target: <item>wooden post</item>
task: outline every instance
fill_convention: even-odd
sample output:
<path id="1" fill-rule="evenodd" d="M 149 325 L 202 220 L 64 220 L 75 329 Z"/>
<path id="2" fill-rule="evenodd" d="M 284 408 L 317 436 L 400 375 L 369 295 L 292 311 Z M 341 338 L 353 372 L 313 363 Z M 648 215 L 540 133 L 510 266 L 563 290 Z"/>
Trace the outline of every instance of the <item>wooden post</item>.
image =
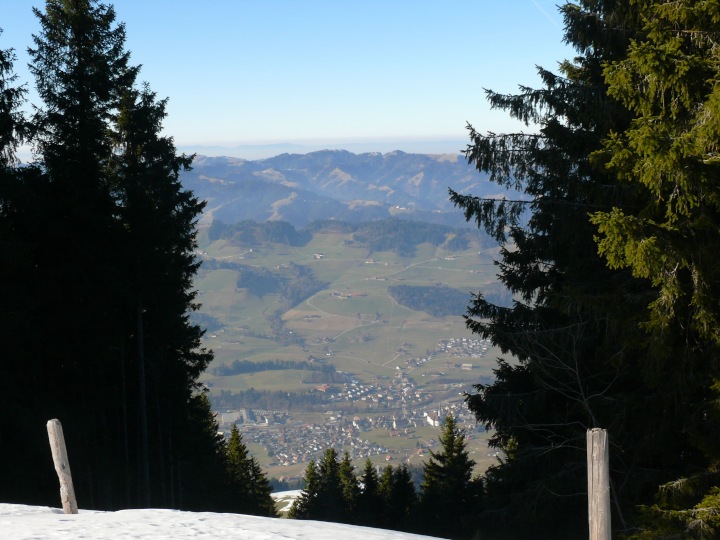
<path id="1" fill-rule="evenodd" d="M 65 443 L 62 427 L 60 421 L 55 418 L 47 422 L 47 428 L 55 469 L 58 475 L 60 483 L 60 493 L 64 514 L 77 514 L 78 510 Z"/>
<path id="2" fill-rule="evenodd" d="M 587 451 L 588 485 L 589 540 L 611 540 L 610 486 L 609 481 L 609 453 L 607 431 L 603 429 L 595 428 L 587 431 Z"/>

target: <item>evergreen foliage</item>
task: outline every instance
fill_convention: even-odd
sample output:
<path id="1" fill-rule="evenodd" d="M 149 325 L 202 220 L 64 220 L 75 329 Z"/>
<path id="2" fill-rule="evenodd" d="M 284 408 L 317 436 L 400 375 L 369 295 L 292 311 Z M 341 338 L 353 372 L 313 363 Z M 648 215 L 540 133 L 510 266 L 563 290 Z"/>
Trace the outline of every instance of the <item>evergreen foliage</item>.
<path id="1" fill-rule="evenodd" d="M 252 220 L 243 221 L 232 225 L 226 224 L 219 220 L 214 220 L 208 232 L 209 240 L 227 239 L 232 243 L 239 245 L 252 246 L 258 246 L 264 243 L 274 243 L 292 246 L 305 246 L 312 238 L 312 234 L 306 231 L 298 232 L 292 224 L 282 221 L 267 221 L 259 223 Z"/>
<path id="2" fill-rule="evenodd" d="M 598 248 L 611 268 L 627 269 L 653 288 L 643 326 L 652 335 L 674 336 L 674 357 L 652 367 L 654 385 L 667 392 L 665 398 L 684 402 L 683 432 L 687 445 L 670 457 L 686 466 L 672 469 L 679 475 L 660 485 L 654 502 L 641 505 L 637 537 L 709 538 L 720 534 L 718 483 L 720 408 L 718 404 L 720 369 L 720 271 L 716 254 L 720 248 L 720 191 L 717 150 L 719 139 L 720 95 L 717 44 L 719 36 L 720 7 L 714 2 L 681 1 L 670 4 L 654 1 L 636 1 L 642 30 L 628 47 L 626 56 L 605 64 L 603 73 L 609 94 L 634 116 L 630 124 L 609 134 L 592 157 L 598 165 L 606 168 L 623 183 L 644 193 L 644 204 L 631 209 L 618 205 L 594 212 L 591 221 L 599 227 Z M 672 385 L 657 384 L 666 377 L 672 380 Z"/>
<path id="3" fill-rule="evenodd" d="M 314 410 L 320 408 L 327 408 L 326 398 L 315 392 L 295 392 L 262 390 L 250 389 L 234 393 L 223 390 L 218 394 L 212 396 L 213 409 L 231 409 L 248 408 L 268 410 Z"/>
<path id="4" fill-rule="evenodd" d="M 227 477 L 231 487 L 230 504 L 233 512 L 271 517 L 277 517 L 274 501 L 271 496 L 272 489 L 267 478 L 262 471 L 256 459 L 249 454 L 237 427 L 233 425 L 225 451 L 226 457 Z"/>
<path id="5" fill-rule="evenodd" d="M 414 222 L 397 219 L 386 220 L 369 222 L 359 227 L 353 236 L 354 241 L 367 247 L 370 254 L 377 251 L 392 251 L 403 257 L 413 257 L 418 244 L 427 242 L 437 247 L 445 242 L 448 235 L 455 231 L 451 227 L 419 222 Z M 459 241 L 455 241 L 453 245 L 460 246 Z"/>
<path id="6" fill-rule="evenodd" d="M 298 519 L 313 519 L 347 523 L 407 531 L 416 529 L 416 519 L 417 495 L 411 475 L 406 466 L 402 465 L 395 469 L 388 465 L 383 471 L 382 477 L 378 478 L 377 471 L 371 461 L 367 459 L 360 481 L 356 476 L 349 454 L 345 452 L 341 461 L 338 461 L 337 451 L 331 448 L 325 451 L 322 460 L 317 466 L 313 460 L 308 466 L 305 473 L 306 486 L 294 503 L 287 517 Z"/>
<path id="7" fill-rule="evenodd" d="M 305 470 L 304 476 L 305 486 L 300 495 L 293 503 L 287 516 L 292 519 L 315 519 L 317 506 L 316 500 L 320 489 L 320 481 L 315 460 L 311 460 Z"/>
<path id="8" fill-rule="evenodd" d="M 341 522 L 349 522 L 352 517 L 347 511 L 354 506 L 356 493 L 352 485 L 354 479 L 352 467 L 349 460 L 349 455 L 344 461 L 343 467 L 338 461 L 338 455 L 335 449 L 329 448 L 324 452 L 322 460 L 317 464 L 311 460 L 305 472 L 305 486 L 300 497 L 296 499 L 289 513 L 289 518 Z"/>
<path id="9" fill-rule="evenodd" d="M 402 464 L 395 468 L 388 466 L 384 469 L 380 479 L 378 490 L 382 499 L 383 507 L 381 515 L 381 522 L 384 528 L 407 531 L 419 529 L 423 532 L 429 532 L 430 528 L 424 528 L 424 525 L 416 522 L 420 516 L 416 516 L 418 498 L 413 480 L 406 465 Z"/>
<path id="10" fill-rule="evenodd" d="M 518 95 L 487 94 L 491 105 L 538 129 L 538 133 L 482 134 L 471 128 L 466 158 L 495 182 L 525 194 L 521 200 L 492 201 L 451 192 L 452 200 L 476 223 L 504 244 L 498 263 L 500 281 L 514 294 L 511 307 L 496 305 L 479 293 L 468 308 L 467 327 L 491 340 L 512 358 L 498 362 L 495 383 L 478 386 L 467 402 L 481 422 L 494 431 L 491 442 L 505 457 L 485 475 L 485 499 L 479 517 L 483 538 L 576 538 L 587 534 L 585 431 L 592 427 L 605 427 L 610 434 L 613 525 L 617 532 L 648 531 L 647 510 L 652 507 L 659 486 L 669 486 L 679 479 L 707 479 L 717 463 L 717 320 L 716 265 L 712 263 L 718 228 L 713 162 L 713 114 L 716 8 L 712 2 L 584 1 L 564 5 L 565 41 L 574 47 L 578 56 L 559 65 L 559 75 L 539 68 L 543 88 L 521 87 Z M 676 509 L 699 516 L 695 505 L 713 500 L 711 491 L 700 491 Z"/>
<path id="11" fill-rule="evenodd" d="M 360 492 L 357 499 L 357 523 L 373 527 L 379 527 L 382 520 L 383 502 L 379 489 L 379 480 L 376 468 L 368 457 L 365 463 L 360 481 Z"/>
<path id="12" fill-rule="evenodd" d="M 340 461 L 338 473 L 343 505 L 343 522 L 349 523 L 353 523 L 357 522 L 357 518 L 358 501 L 360 493 L 360 488 L 349 453 L 345 451 L 342 460 Z"/>
<path id="13" fill-rule="evenodd" d="M 717 79 L 720 75 L 716 47 L 720 9 L 714 2 L 696 2 L 684 0 L 671 4 L 641 0 L 635 3 L 641 15 L 642 34 L 630 44 L 626 57 L 608 63 L 604 70 L 607 92 L 635 116 L 624 130 L 613 131 L 603 142 L 603 148 L 594 153 L 594 158 L 623 181 L 642 189 L 648 195 L 643 207 L 629 210 L 619 207 L 594 213 L 593 220 L 600 229 L 599 248 L 612 268 L 630 268 L 634 275 L 649 280 L 657 292 L 651 305 L 652 327 L 668 328 L 674 320 L 680 320 L 686 329 L 702 338 L 720 343 L 720 268 L 714 255 L 720 244 L 720 187 L 717 180 L 720 161 L 717 152 L 719 130 L 720 90 Z"/>
<path id="14" fill-rule="evenodd" d="M 327 521 L 344 522 L 348 518 L 345 514 L 345 508 L 348 506 L 343 499 L 343 489 L 340 482 L 340 465 L 338 461 L 338 453 L 334 448 L 330 448 L 325 451 L 322 459 L 318 464 L 318 491 L 315 498 L 316 510 L 316 519 Z"/>
<path id="15" fill-rule="evenodd" d="M 440 318 L 461 313 L 467 303 L 467 292 L 443 285 L 427 286 L 393 285 L 388 287 L 388 294 L 399 304 L 414 310 L 421 310 L 426 312 L 431 316 Z"/>
<path id="16" fill-rule="evenodd" d="M 2 337 L 4 354 L 0 417 L 0 438 L 12 443 L 0 445 L 0 461 L 14 464 L 0 480 L 0 500 L 36 504 L 55 504 L 57 488 L 44 427 L 50 418 L 59 418 L 63 424 L 80 504 L 85 508 L 111 509 L 145 505 L 212 510 L 222 497 L 224 455 L 206 395 L 198 392 L 197 378 L 213 356 L 200 348 L 201 329 L 189 321 L 189 313 L 197 308 L 190 285 L 199 265 L 195 259 L 195 223 L 204 205 L 179 184 L 179 172 L 188 169 L 193 158 L 177 154 L 172 139 L 160 134 L 167 107 L 146 85 L 136 85 L 139 67 L 130 66 L 123 23 L 116 23 L 114 8 L 94 0 L 47 0 L 44 11 L 34 10 L 41 27 L 29 52 L 38 94 L 42 102 L 28 122 L 17 111 L 24 89 L 12 87 L 11 54 L 0 52 L 0 175 L 0 244 L 14 254 L 11 264 L 3 262 L 0 278 Z M 36 151 L 36 166 L 13 167 L 12 153 L 21 135 Z"/>
<path id="17" fill-rule="evenodd" d="M 482 489 L 482 482 L 472 480 L 472 472 L 475 462 L 469 458 L 464 433 L 458 426 L 452 415 L 446 417 L 439 440 L 441 447 L 440 451 L 431 451 L 430 459 L 425 463 L 419 514 L 422 521 L 422 530 L 433 534 L 455 538 L 464 537 L 471 537 L 474 532 L 474 516 L 479 506 Z"/>

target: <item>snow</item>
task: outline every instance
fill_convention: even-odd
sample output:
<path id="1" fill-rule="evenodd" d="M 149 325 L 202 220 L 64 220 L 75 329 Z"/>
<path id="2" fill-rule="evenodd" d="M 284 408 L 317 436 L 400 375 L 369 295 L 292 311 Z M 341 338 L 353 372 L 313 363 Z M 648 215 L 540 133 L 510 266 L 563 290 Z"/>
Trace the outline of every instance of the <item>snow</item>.
<path id="1" fill-rule="evenodd" d="M 266 518 L 237 514 L 225 514 L 205 512 L 190 512 L 162 509 L 143 509 L 106 512 L 81 510 L 77 515 L 64 515 L 61 509 L 0 503 L 0 537 L 4 540 L 128 540 L 141 539 L 186 540 L 194 539 L 293 540 L 410 540 L 430 539 L 430 537 L 392 531 L 324 522 Z"/>
<path id="2" fill-rule="evenodd" d="M 294 502 L 301 494 L 303 490 L 290 490 L 292 491 L 277 492 L 273 492 L 271 495 L 275 502 L 277 508 L 279 512 L 283 514 L 289 512 Z"/>

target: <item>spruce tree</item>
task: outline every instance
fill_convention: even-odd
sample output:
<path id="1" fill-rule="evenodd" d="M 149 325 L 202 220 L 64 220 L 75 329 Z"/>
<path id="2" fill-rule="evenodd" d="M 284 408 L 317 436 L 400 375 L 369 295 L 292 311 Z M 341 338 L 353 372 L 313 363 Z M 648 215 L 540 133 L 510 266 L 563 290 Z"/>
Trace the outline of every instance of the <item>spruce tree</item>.
<path id="1" fill-rule="evenodd" d="M 361 488 L 357 503 L 357 521 L 359 525 L 374 526 L 378 526 L 381 521 L 381 517 L 383 509 L 383 505 L 379 489 L 379 481 L 376 468 L 368 457 L 365 464 L 360 482 Z"/>
<path id="2" fill-rule="evenodd" d="M 252 504 L 250 496 L 250 489 L 251 477 L 249 463 L 249 455 L 246 447 L 242 441 L 242 437 L 236 425 L 233 425 L 230 436 L 227 442 L 226 451 L 226 474 L 232 490 L 231 496 L 233 505 L 237 508 L 237 513 L 247 513 Z"/>
<path id="3" fill-rule="evenodd" d="M 478 484 L 472 481 L 472 472 L 475 462 L 469 458 L 464 431 L 458 427 L 453 415 L 448 415 L 445 420 L 439 440 L 441 447 L 439 451 L 432 451 L 429 459 L 424 466 L 424 477 L 421 489 L 420 512 L 422 531 L 430 533 L 455 538 L 472 536 L 471 518 L 478 509 L 479 497 Z"/>
<path id="4" fill-rule="evenodd" d="M 26 98 L 26 89 L 21 86 L 16 86 L 17 78 L 13 70 L 16 57 L 12 49 L 0 49 L 0 166 L 3 172 L 9 172 L 9 169 L 15 165 L 17 160 L 15 154 L 26 123 L 20 108 Z M 0 27 L 0 38 L 3 32 Z"/>
<path id="5" fill-rule="evenodd" d="M 320 489 L 320 480 L 315 460 L 311 460 L 305 470 L 304 477 L 305 485 L 299 497 L 294 501 L 287 516 L 292 519 L 315 519 L 317 512 L 317 501 Z"/>
<path id="6" fill-rule="evenodd" d="M 608 135 L 592 157 L 621 181 L 646 194 L 645 204 L 636 208 L 613 207 L 594 212 L 592 222 L 599 227 L 599 249 L 611 268 L 626 269 L 652 286 L 652 296 L 647 300 L 649 313 L 643 325 L 652 336 L 673 336 L 676 347 L 661 350 L 647 370 L 654 389 L 663 393 L 667 401 L 683 404 L 682 431 L 677 430 L 684 443 L 668 448 L 668 458 L 685 466 L 671 468 L 679 477 L 666 477 L 654 503 L 641 506 L 638 538 L 669 536 L 697 538 L 720 533 L 717 465 L 720 455 L 717 433 L 720 426 L 718 399 L 720 372 L 720 271 L 716 254 L 720 248 L 720 192 L 717 149 L 720 138 L 720 92 L 717 82 L 720 72 L 716 48 L 720 10 L 714 3 L 681 1 L 670 4 L 656 1 L 637 1 L 644 31 L 629 46 L 627 56 L 606 64 L 604 74 L 609 94 L 635 116 L 631 124 Z"/>
<path id="7" fill-rule="evenodd" d="M 383 528 L 406 531 L 415 530 L 421 530 L 422 526 L 417 523 L 419 516 L 415 516 L 418 504 L 418 497 L 412 477 L 406 465 L 402 464 L 395 468 L 389 465 L 384 468 L 380 476 L 377 490 L 380 500 L 380 509 L 376 522 Z"/>
<path id="8" fill-rule="evenodd" d="M 25 134 L 26 122 L 20 109 L 25 100 L 26 88 L 17 85 L 17 78 L 13 71 L 15 58 L 13 50 L 0 48 L 0 249 L 4 255 L 0 259 L 0 340 L 2 344 L 0 388 L 0 441 L 0 462 L 18 464 L 30 462 L 42 463 L 45 458 L 45 441 L 34 435 L 35 428 L 28 421 L 34 417 L 26 407 L 30 372 L 24 362 L 23 353 L 29 343 L 37 337 L 31 323 L 32 309 L 32 295 L 27 283 L 27 276 L 32 274 L 33 252 L 41 247 L 27 240 L 26 230 L 34 220 L 29 216 L 36 202 L 28 187 L 41 173 L 35 168 L 19 167 L 15 151 Z M 34 483 L 42 475 L 37 466 L 22 473 L 11 466 L 0 480 L 0 501 L 27 500 L 35 488 Z M 38 446 L 16 443 L 12 441 L 25 441 L 39 439 Z M 33 218 L 41 217 L 34 213 Z"/>
<path id="9" fill-rule="evenodd" d="M 467 326 L 497 344 L 510 358 L 499 361 L 494 384 L 478 385 L 467 401 L 479 420 L 494 431 L 490 445 L 502 451 L 502 461 L 485 475 L 486 496 L 480 517 L 484 534 L 504 537 L 575 538 L 587 532 L 585 431 L 592 427 L 604 427 L 610 433 L 613 523 L 617 530 L 631 530 L 635 505 L 652 501 L 657 486 L 708 464 L 702 448 L 713 425 L 710 390 L 715 352 L 686 331 L 688 318 L 658 326 L 657 300 L 672 298 L 673 290 L 663 292 L 663 279 L 644 281 L 630 258 L 653 260 L 656 268 L 677 255 L 664 255 L 655 247 L 664 237 L 622 244 L 637 221 L 624 222 L 616 217 L 641 215 L 655 220 L 660 209 L 651 192 L 626 177 L 651 173 L 653 166 L 662 168 L 669 160 L 645 161 L 640 170 L 633 145 L 644 136 L 646 156 L 661 155 L 674 136 L 654 114 L 640 121 L 641 109 L 623 105 L 623 93 L 633 86 L 646 90 L 670 109 L 683 105 L 683 90 L 668 90 L 663 84 L 644 73 L 636 78 L 613 66 L 640 67 L 634 50 L 658 32 L 648 21 L 656 10 L 680 14 L 678 21 L 663 26 L 669 35 L 678 30 L 690 42 L 703 36 L 703 32 L 683 32 L 679 22 L 690 15 L 683 4 L 583 1 L 561 7 L 565 20 L 565 41 L 574 47 L 578 57 L 561 63 L 556 74 L 540 68 L 542 88 L 521 87 L 517 96 L 487 92 L 491 104 L 538 130 L 533 133 L 483 134 L 471 128 L 467 159 L 494 182 L 520 191 L 523 196 L 503 201 L 484 200 L 452 191 L 452 200 L 503 245 L 498 263 L 499 278 L 514 296 L 512 307 L 495 306 L 478 294 L 468 310 Z M 678 60 L 676 43 L 668 42 L 657 48 L 651 65 L 662 66 L 661 58 Z M 589 219 L 592 214 L 601 229 L 601 249 L 614 267 L 610 268 L 598 253 L 597 228 Z M 677 192 L 671 187 L 660 194 L 674 206 Z M 619 85 L 625 90 L 613 91 L 613 72 Z M 682 71 L 688 64 L 668 62 Z M 683 311 L 692 319 L 694 308 Z"/>
<path id="10" fill-rule="evenodd" d="M 133 474 L 130 454 L 134 452 L 129 429 L 119 432 L 114 429 L 122 415 L 135 409 L 121 408 L 122 390 L 114 383 L 123 379 L 121 352 L 124 348 L 123 293 L 126 288 L 122 273 L 122 225 L 118 222 L 109 166 L 113 151 L 109 133 L 118 102 L 118 92 L 132 85 L 137 71 L 128 67 L 129 54 L 122 49 L 125 27 L 116 24 L 113 9 L 82 0 L 46 2 L 46 13 L 34 10 L 42 29 L 33 39 L 36 47 L 29 49 L 38 94 L 43 103 L 33 117 L 34 145 L 45 176 L 32 187 L 44 220 L 27 231 L 30 241 L 43 241 L 45 248 L 34 253 L 34 273 L 26 278 L 32 281 L 35 305 L 34 324 L 43 329 L 44 337 L 25 354 L 38 373 L 34 386 L 43 398 L 37 412 L 39 417 L 61 419 L 70 451 L 87 469 L 78 477 L 77 493 L 85 493 L 84 507 L 112 507 L 143 499 L 138 489 L 139 473 Z M 134 480 L 133 487 L 122 485 Z"/>
<path id="11" fill-rule="evenodd" d="M 343 504 L 343 513 L 341 521 L 348 523 L 358 523 L 358 517 L 357 512 L 360 489 L 351 460 L 349 453 L 346 450 L 340 463 L 338 472 Z"/>
<path id="12" fill-rule="evenodd" d="M 192 289 L 192 279 L 199 266 L 195 256 L 195 221 L 205 206 L 192 193 L 183 189 L 179 180 L 179 172 L 190 168 L 191 158 L 177 153 L 171 138 L 160 136 L 167 100 L 158 100 L 146 83 L 140 89 L 130 88 L 121 97 L 113 137 L 115 152 L 109 164 L 119 219 L 124 225 L 120 248 L 123 254 L 124 308 L 126 335 L 131 337 L 123 369 L 130 380 L 137 381 L 138 429 L 142 445 L 140 459 L 144 465 L 172 452 L 170 434 L 185 423 L 190 409 L 178 405 L 188 403 L 198 377 L 211 359 L 211 354 L 200 348 L 201 329 L 188 321 L 188 310 L 194 309 L 195 293 Z M 157 437 L 148 436 L 148 424 L 167 426 Z"/>
<path id="13" fill-rule="evenodd" d="M 251 455 L 250 462 L 250 474 L 252 499 L 254 503 L 252 514 L 268 517 L 278 517 L 277 511 L 274 500 L 271 495 L 272 488 L 266 474 L 262 470 L 257 460 Z"/>
<path id="14" fill-rule="evenodd" d="M 342 522 L 345 518 L 345 507 L 340 479 L 340 467 L 338 461 L 338 455 L 336 449 L 330 448 L 324 452 L 322 460 L 318 463 L 318 468 L 319 488 L 317 498 L 317 512 L 315 519 L 326 521 Z"/>
<path id="15" fill-rule="evenodd" d="M 417 528 L 417 518 L 416 513 L 419 501 L 414 482 L 406 464 L 403 463 L 395 468 L 392 472 L 392 490 L 388 502 L 389 513 L 392 517 L 389 528 L 405 531 L 410 531 Z"/>
<path id="16" fill-rule="evenodd" d="M 345 453 L 342 461 L 338 463 L 338 452 L 332 448 L 327 448 L 324 453 L 322 460 L 318 463 L 311 461 L 305 472 L 305 486 L 291 508 L 288 517 L 298 519 L 312 519 L 344 523 L 356 522 L 358 518 L 355 514 L 359 494 L 357 482 L 348 452 Z"/>
<path id="17" fill-rule="evenodd" d="M 227 465 L 226 472 L 231 490 L 229 496 L 229 506 L 234 512 L 258 515 L 269 517 L 276 517 L 275 505 L 271 496 L 271 488 L 266 476 L 262 471 L 256 459 L 249 454 L 237 426 L 233 425 L 225 452 Z"/>
<path id="18" fill-rule="evenodd" d="M 216 427 L 205 399 L 198 391 L 197 378 L 212 356 L 199 348 L 201 330 L 189 323 L 188 314 L 196 307 L 191 285 L 198 264 L 195 259 L 195 223 L 204 205 L 181 187 L 177 175 L 191 164 L 191 158 L 177 155 L 171 138 L 160 135 L 166 107 L 147 87 L 136 88 L 138 68 L 129 65 L 124 26 L 116 22 L 113 8 L 93 0 L 47 0 L 44 13 L 35 9 L 41 28 L 29 53 L 40 100 L 27 132 L 36 151 L 37 167 L 22 168 L 22 180 L 13 194 L 13 228 L 23 232 L 16 240 L 18 260 L 9 271 L 19 293 L 8 297 L 2 317 L 23 316 L 13 329 L 8 326 L 7 344 L 15 359 L 6 372 L 6 381 L 21 382 L 27 392 L 15 392 L 15 408 L 24 411 L 27 428 L 14 430 L 13 439 L 19 448 L 48 450 L 41 426 L 55 416 L 63 422 L 69 452 L 77 462 L 75 483 L 82 507 L 110 509 L 141 505 L 195 507 L 209 504 L 210 499 L 197 490 L 200 473 L 206 486 L 222 482 L 222 452 L 218 452 Z M 16 502 L 52 504 L 56 481 L 51 467 L 19 466 L 6 480 L 9 486 L 33 485 L 27 492 L 14 488 Z M 0 426 L 13 424 L 11 408 L 2 408 Z"/>

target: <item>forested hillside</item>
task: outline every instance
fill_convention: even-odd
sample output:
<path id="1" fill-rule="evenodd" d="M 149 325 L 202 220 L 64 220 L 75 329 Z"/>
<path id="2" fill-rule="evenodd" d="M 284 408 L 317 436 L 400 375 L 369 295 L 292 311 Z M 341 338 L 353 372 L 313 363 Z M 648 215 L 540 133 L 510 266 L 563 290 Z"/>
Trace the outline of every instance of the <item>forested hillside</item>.
<path id="1" fill-rule="evenodd" d="M 419 286 L 397 285 L 388 287 L 388 292 L 396 302 L 411 309 L 424 311 L 435 317 L 443 317 L 464 312 L 468 302 L 468 292 L 441 285 L 431 286 Z"/>
<path id="2" fill-rule="evenodd" d="M 345 241 L 347 245 L 355 245 L 367 248 L 368 256 L 375 252 L 386 251 L 396 253 L 401 256 L 413 257 L 419 244 L 428 243 L 434 246 L 443 245 L 448 251 L 462 251 L 469 247 L 468 230 L 432 223 L 393 218 L 357 223 L 350 223 L 340 220 L 318 221 L 309 224 L 299 231 L 291 224 L 284 221 L 268 221 L 259 223 L 252 220 L 246 220 L 233 224 L 226 224 L 219 220 L 214 220 L 208 231 L 209 240 L 225 239 L 237 246 L 256 247 L 266 243 L 284 244 L 290 246 L 304 246 L 312 239 L 314 233 L 333 232 L 351 233 L 351 238 Z M 487 234 L 480 237 L 487 238 Z"/>

